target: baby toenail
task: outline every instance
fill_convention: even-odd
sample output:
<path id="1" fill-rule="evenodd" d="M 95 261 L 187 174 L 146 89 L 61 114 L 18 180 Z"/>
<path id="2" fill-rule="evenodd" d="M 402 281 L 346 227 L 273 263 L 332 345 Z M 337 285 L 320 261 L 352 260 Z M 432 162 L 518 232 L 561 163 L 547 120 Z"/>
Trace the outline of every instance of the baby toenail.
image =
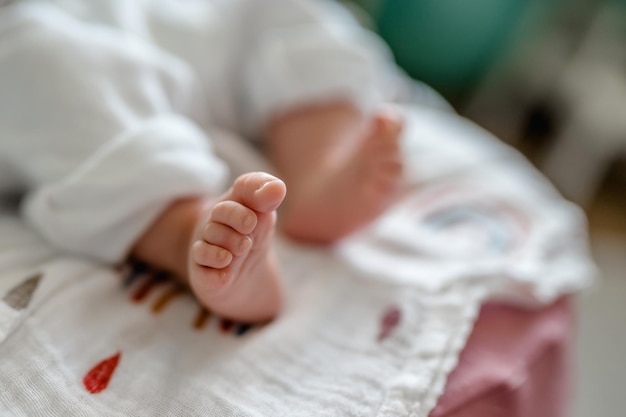
<path id="1" fill-rule="evenodd" d="M 254 220 L 252 215 L 251 214 L 247 214 L 244 218 L 243 223 L 244 227 L 249 227 L 253 225 Z"/>
<path id="2" fill-rule="evenodd" d="M 218 256 L 218 260 L 226 260 L 229 254 L 225 249 L 221 249 L 218 253 L 217 258 Z"/>
<path id="3" fill-rule="evenodd" d="M 258 191 L 262 190 L 265 186 L 273 182 L 273 180 L 269 180 L 271 181 L 264 182 L 258 189 L 257 187 L 257 191 Z"/>
<path id="4" fill-rule="evenodd" d="M 240 243 L 239 248 L 241 251 L 245 251 L 249 249 L 251 247 L 252 243 L 252 239 L 249 237 L 245 237 Z"/>

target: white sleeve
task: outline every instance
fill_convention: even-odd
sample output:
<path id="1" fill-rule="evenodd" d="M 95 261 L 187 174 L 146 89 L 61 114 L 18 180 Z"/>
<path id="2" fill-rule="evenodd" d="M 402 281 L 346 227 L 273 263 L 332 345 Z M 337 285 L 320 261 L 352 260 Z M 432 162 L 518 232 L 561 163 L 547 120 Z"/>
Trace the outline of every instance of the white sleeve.
<path id="1" fill-rule="evenodd" d="M 243 72 L 243 104 L 248 131 L 257 133 L 270 118 L 298 105 L 341 98 L 349 100 L 365 111 L 384 100 L 390 75 L 391 54 L 386 46 L 373 34 L 359 27 L 347 12 L 338 6 L 327 1 L 313 0 L 246 0 L 241 26 L 247 29 L 246 45 L 247 49 Z"/>
<path id="2" fill-rule="evenodd" d="M 19 5 L 0 8 L 0 162 L 10 166 L 27 192 L 22 208 L 26 218 L 37 230 L 57 247 L 108 262 L 121 261 L 136 240 L 165 207 L 176 198 L 199 194 L 220 192 L 227 168 L 212 152 L 212 146 L 201 129 L 189 117 L 202 103 L 195 95 L 194 75 L 182 62 L 142 42 L 111 29 L 81 23 L 51 7 L 39 5 L 23 6 Z"/>

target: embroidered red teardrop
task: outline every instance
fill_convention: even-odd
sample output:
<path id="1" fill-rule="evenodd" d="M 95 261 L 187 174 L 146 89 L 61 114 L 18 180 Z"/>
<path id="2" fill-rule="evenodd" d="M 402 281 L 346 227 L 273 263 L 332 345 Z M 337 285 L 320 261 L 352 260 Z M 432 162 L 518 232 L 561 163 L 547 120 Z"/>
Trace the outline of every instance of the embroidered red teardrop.
<path id="1" fill-rule="evenodd" d="M 380 331 L 378 337 L 379 342 L 387 338 L 395 327 L 398 325 L 401 319 L 401 312 L 399 308 L 395 306 L 393 306 L 386 310 L 382 318 L 380 325 Z"/>
<path id="2" fill-rule="evenodd" d="M 120 351 L 113 356 L 103 360 L 94 366 L 83 378 L 83 383 L 87 391 L 93 394 L 99 393 L 106 388 L 117 366 L 122 353 Z"/>

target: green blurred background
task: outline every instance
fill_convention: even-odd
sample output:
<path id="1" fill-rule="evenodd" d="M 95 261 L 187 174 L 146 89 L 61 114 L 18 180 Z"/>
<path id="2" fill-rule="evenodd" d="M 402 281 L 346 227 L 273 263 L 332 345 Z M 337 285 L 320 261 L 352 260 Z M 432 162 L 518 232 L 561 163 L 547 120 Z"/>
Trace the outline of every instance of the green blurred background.
<path id="1" fill-rule="evenodd" d="M 520 42 L 526 41 L 537 33 L 540 28 L 549 23 L 553 15 L 566 0 L 355 0 L 371 17 L 379 34 L 391 47 L 398 63 L 411 76 L 429 84 L 449 99 L 466 96 L 497 63 L 504 61 Z"/>

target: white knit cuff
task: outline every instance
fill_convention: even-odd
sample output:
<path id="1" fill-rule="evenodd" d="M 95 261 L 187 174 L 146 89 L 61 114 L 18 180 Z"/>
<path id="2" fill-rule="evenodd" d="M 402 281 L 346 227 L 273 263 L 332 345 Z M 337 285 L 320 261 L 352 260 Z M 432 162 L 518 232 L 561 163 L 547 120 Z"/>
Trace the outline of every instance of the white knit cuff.
<path id="1" fill-rule="evenodd" d="M 126 256 L 132 245 L 168 204 L 180 197 L 220 192 L 227 173 L 227 167 L 213 155 L 207 138 L 201 130 L 184 118 L 172 115 L 163 115 L 147 121 L 131 131 L 125 132 L 99 149 L 81 165 L 60 181 L 42 186 L 28 195 L 23 207 L 24 214 L 31 224 L 57 247 L 107 262 L 118 262 Z"/>

